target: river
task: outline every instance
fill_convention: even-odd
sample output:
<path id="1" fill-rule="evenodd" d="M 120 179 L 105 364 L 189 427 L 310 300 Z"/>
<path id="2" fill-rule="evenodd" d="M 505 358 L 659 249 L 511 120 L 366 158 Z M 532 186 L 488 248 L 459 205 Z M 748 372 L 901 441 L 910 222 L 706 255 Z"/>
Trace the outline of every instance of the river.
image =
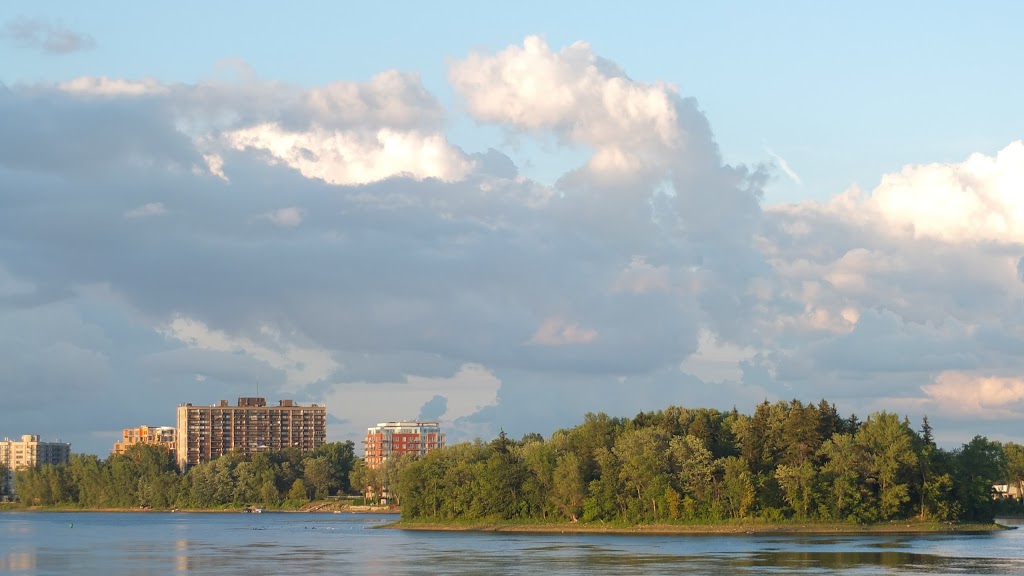
<path id="1" fill-rule="evenodd" d="M 1024 574 L 1024 530 L 952 535 L 716 535 L 700 536 L 430 532 L 369 529 L 398 519 L 389 515 L 273 513 L 254 514 L 174 513 L 34 513 L 0 512 L 0 574 L 39 575 L 249 575 L 366 574 L 371 575 L 512 574 L 552 576 L 582 574 L 716 574 L 859 574 Z"/>

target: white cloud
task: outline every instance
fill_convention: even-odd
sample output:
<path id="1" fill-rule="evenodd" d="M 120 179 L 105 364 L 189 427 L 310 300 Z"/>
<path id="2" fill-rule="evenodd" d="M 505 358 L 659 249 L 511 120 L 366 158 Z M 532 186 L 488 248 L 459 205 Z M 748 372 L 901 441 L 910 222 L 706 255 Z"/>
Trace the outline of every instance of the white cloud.
<path id="1" fill-rule="evenodd" d="M 303 219 L 303 210 L 296 207 L 283 208 L 264 214 L 264 217 L 274 224 L 281 227 L 294 227 L 300 224 Z"/>
<path id="2" fill-rule="evenodd" d="M 318 178 L 337 185 L 364 184 L 402 175 L 410 176 L 418 179 L 435 178 L 447 181 L 462 180 L 473 167 L 473 163 L 449 144 L 442 135 L 381 129 L 370 134 L 328 130 L 317 128 L 302 132 L 288 131 L 275 124 L 263 124 L 234 131 L 224 134 L 231 147 L 241 150 L 252 148 L 266 151 L 275 159 L 297 170 L 308 178 Z"/>
<path id="3" fill-rule="evenodd" d="M 727 342 L 721 343 L 717 342 L 713 334 L 706 330 L 700 332 L 698 350 L 679 365 L 680 370 L 693 375 L 708 383 L 729 381 L 734 382 L 740 381 L 742 377 L 742 370 L 739 363 L 748 360 L 755 355 L 756 351 L 748 347 L 740 347 Z"/>
<path id="4" fill-rule="evenodd" d="M 324 380 L 339 368 L 330 351 L 320 348 L 299 346 L 290 342 L 276 330 L 265 325 L 260 330 L 261 343 L 244 336 L 232 336 L 221 330 L 210 329 L 204 322 L 182 316 L 178 316 L 159 330 L 167 337 L 181 342 L 192 348 L 217 352 L 236 353 L 241 352 L 284 372 L 289 390 L 296 391 L 308 385 Z"/>
<path id="5" fill-rule="evenodd" d="M 576 323 L 570 323 L 559 317 L 546 319 L 530 340 L 529 344 L 535 344 L 551 346 L 588 343 L 596 341 L 600 334 L 595 330 L 582 328 Z"/>
<path id="6" fill-rule="evenodd" d="M 989 418 L 1019 418 L 1024 412 L 1024 378 L 1016 377 L 1002 377 L 955 371 L 945 371 L 938 375 L 933 383 L 921 387 L 929 399 L 945 411 L 956 415 Z"/>
<path id="7" fill-rule="evenodd" d="M 224 162 L 222 155 L 211 153 L 209 154 L 205 154 L 203 157 L 206 162 L 208 171 L 212 174 L 227 182 L 228 180 L 223 170 Z"/>
<path id="8" fill-rule="evenodd" d="M 337 129 L 349 129 L 355 127 L 382 126 L 405 131 L 440 128 L 442 121 L 442 110 L 434 97 L 424 88 L 418 75 L 391 70 L 379 73 L 365 83 L 341 81 L 310 89 L 301 99 L 317 124 Z"/>
<path id="9" fill-rule="evenodd" d="M 1015 141 L 993 156 L 974 154 L 960 164 L 931 164 L 906 167 L 899 173 L 885 175 L 872 195 L 870 204 L 898 231 L 920 238 L 929 238 L 949 242 L 1024 242 L 1024 160 L 1024 142 Z"/>
<path id="10" fill-rule="evenodd" d="M 437 395 L 446 398 L 446 411 L 440 418 L 443 427 L 449 436 L 460 433 L 454 422 L 459 419 L 473 414 L 498 402 L 498 392 L 502 383 L 490 370 L 480 364 L 468 363 L 460 366 L 453 375 L 431 377 L 416 375 L 405 375 L 402 381 L 390 382 L 342 382 L 335 385 L 332 393 L 326 398 L 330 414 L 345 421 L 343 434 L 353 437 L 365 436 L 366 428 L 382 421 L 399 420 L 414 420 L 419 413 L 421 407 Z"/>
<path id="11" fill-rule="evenodd" d="M 160 94 L 168 92 L 169 88 L 163 85 L 156 80 L 149 78 L 139 81 L 111 78 L 105 76 L 95 77 L 84 76 L 58 84 L 58 88 L 66 92 L 82 95 L 113 97 L 139 96 L 151 94 Z"/>
<path id="12" fill-rule="evenodd" d="M 140 218 L 144 217 L 162 215 L 167 213 L 166 207 L 160 202 L 156 202 L 152 203 L 148 203 L 137 208 L 126 211 L 124 215 L 127 218 Z"/>
<path id="13" fill-rule="evenodd" d="M 452 84 L 464 99 L 469 113 L 479 120 L 501 123 L 527 131 L 551 130 L 565 141 L 590 147 L 595 152 L 588 165 L 595 173 L 610 176 L 643 172 L 668 163 L 672 155 L 686 145 L 687 135 L 681 131 L 676 108 L 679 98 L 674 88 L 666 84 L 645 84 L 632 81 L 612 64 L 597 57 L 586 42 L 577 42 L 558 52 L 553 52 L 542 38 L 531 36 L 526 38 L 522 46 L 513 45 L 494 55 L 475 53 L 451 65 L 449 75 Z"/>

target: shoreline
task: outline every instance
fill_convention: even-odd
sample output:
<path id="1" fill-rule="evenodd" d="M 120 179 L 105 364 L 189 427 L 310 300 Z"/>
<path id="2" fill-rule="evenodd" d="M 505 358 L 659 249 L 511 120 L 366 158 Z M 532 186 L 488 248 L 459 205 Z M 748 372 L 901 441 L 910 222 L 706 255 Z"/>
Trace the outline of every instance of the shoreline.
<path id="1" fill-rule="evenodd" d="M 179 513 L 212 514 L 242 514 L 251 513 L 244 508 L 216 509 L 193 509 L 189 508 L 173 509 L 131 508 L 78 508 L 6 506 L 0 505 L 0 514 L 7 512 L 50 513 L 145 513 L 162 514 Z M 358 514 L 398 514 L 399 512 L 385 508 L 356 506 L 350 508 L 318 509 L 314 510 L 292 509 L 271 509 L 263 508 L 261 513 L 272 513 L 331 514 L 335 513 Z"/>
<path id="2" fill-rule="evenodd" d="M 655 524 L 631 526 L 614 526 L 571 523 L 514 524 L 494 523 L 454 524 L 401 521 L 374 527 L 374 529 L 387 529 L 417 531 L 462 532 L 497 532 L 515 534 L 549 534 L 553 533 L 570 534 L 667 535 L 762 535 L 785 534 L 826 535 L 847 534 L 851 535 L 882 534 L 941 534 L 956 533 L 960 534 L 983 533 L 1014 529 L 1000 524 L 950 524 L 931 522 L 896 522 L 862 525 L 838 523 L 768 524 L 717 524 L 697 525 Z"/>

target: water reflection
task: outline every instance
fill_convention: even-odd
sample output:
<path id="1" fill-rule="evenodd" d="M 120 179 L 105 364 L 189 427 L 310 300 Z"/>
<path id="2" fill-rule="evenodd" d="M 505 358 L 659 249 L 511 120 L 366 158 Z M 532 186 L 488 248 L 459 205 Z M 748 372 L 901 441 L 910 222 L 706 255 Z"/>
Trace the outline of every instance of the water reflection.
<path id="1" fill-rule="evenodd" d="M 189 568 L 188 563 L 189 544 L 187 540 L 181 539 L 175 540 L 175 550 L 177 554 L 175 556 L 175 570 L 178 572 L 188 572 Z"/>
<path id="2" fill-rule="evenodd" d="M 37 556 L 35 550 L 8 553 L 0 557 L 0 571 L 7 572 L 26 571 L 35 570 L 37 567 Z"/>
<path id="3" fill-rule="evenodd" d="M 751 536 L 661 536 L 657 535 L 440 533 L 369 529 L 394 517 L 317 514 L 79 514 L 70 519 L 60 514 L 4 514 L 0 514 L 0 573 L 44 575 L 53 574 L 186 574 L 190 575 L 327 574 L 544 574 L 548 576 L 582 574 L 815 574 L 1024 574 L 1024 535 L 1017 530 L 985 535 Z"/>

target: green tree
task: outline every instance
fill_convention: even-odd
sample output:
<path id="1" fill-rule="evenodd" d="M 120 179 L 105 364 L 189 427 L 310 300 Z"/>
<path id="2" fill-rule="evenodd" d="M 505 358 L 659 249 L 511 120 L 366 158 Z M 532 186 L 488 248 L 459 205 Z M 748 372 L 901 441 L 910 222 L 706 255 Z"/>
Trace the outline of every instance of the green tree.
<path id="1" fill-rule="evenodd" d="M 790 468 L 800 468 L 806 462 L 814 457 L 822 442 L 822 437 L 818 435 L 822 422 L 817 409 L 813 404 L 803 405 L 798 399 L 791 402 L 784 421 L 782 435 L 783 453 L 782 462 Z"/>
<path id="2" fill-rule="evenodd" d="M 706 503 L 710 500 L 713 487 L 713 482 L 716 472 L 717 464 L 711 452 L 700 438 L 689 434 L 684 437 L 674 437 L 670 440 L 668 453 L 671 458 L 672 469 L 675 471 L 682 489 L 695 500 Z"/>
<path id="3" fill-rule="evenodd" d="M 288 499 L 295 502 L 304 502 L 309 501 L 310 497 L 308 488 L 302 478 L 298 478 L 293 483 L 288 493 Z"/>
<path id="4" fill-rule="evenodd" d="M 549 511 L 555 509 L 550 504 L 550 498 L 553 488 L 557 456 L 553 446 L 546 443 L 537 435 L 531 437 L 528 441 L 519 445 L 515 451 L 518 457 L 522 462 L 526 471 L 523 487 L 523 502 L 527 509 L 526 514 L 531 517 L 539 515 L 543 518 L 547 518 Z"/>
<path id="5" fill-rule="evenodd" d="M 352 489 L 349 480 L 349 474 L 355 465 L 356 460 L 354 443 L 350 441 L 325 443 L 312 452 L 311 457 L 316 458 L 322 458 L 326 461 L 331 479 L 329 483 L 329 493 L 349 493 Z"/>
<path id="6" fill-rule="evenodd" d="M 882 411 L 871 415 L 860 427 L 855 436 L 855 442 L 862 452 L 865 466 L 864 477 L 877 485 L 880 519 L 888 519 L 896 515 L 909 499 L 909 488 L 906 480 L 908 472 L 916 468 L 917 456 L 913 448 L 913 431 L 894 414 Z"/>
<path id="7" fill-rule="evenodd" d="M 329 493 L 331 489 L 337 485 L 337 478 L 332 475 L 330 463 L 326 457 L 310 457 L 303 460 L 304 478 L 306 485 L 313 489 L 314 499 L 321 499 L 326 497 Z"/>
<path id="8" fill-rule="evenodd" d="M 855 512 L 860 509 L 863 493 L 861 488 L 863 479 L 861 475 L 865 469 L 863 448 L 855 442 L 851 434 L 840 434 L 836 433 L 819 448 L 819 455 L 826 461 L 821 469 L 827 488 L 827 500 L 831 518 L 839 520 L 848 518 L 865 519 L 856 517 Z"/>
<path id="9" fill-rule="evenodd" d="M 756 494 L 751 472 L 745 460 L 741 457 L 728 457 L 721 460 L 719 466 L 723 471 L 722 488 L 721 486 L 722 495 L 723 511 L 726 516 L 732 518 L 744 518 L 752 514 L 756 501 Z"/>
<path id="10" fill-rule="evenodd" d="M 786 501 L 792 507 L 798 519 L 806 519 L 810 518 L 814 501 L 815 483 L 817 476 L 817 471 L 809 460 L 805 460 L 799 465 L 794 466 L 780 465 L 775 469 L 775 476 L 784 492 Z"/>
<path id="11" fill-rule="evenodd" d="M 1012 442 L 1008 442 L 1003 445 L 1003 461 L 1005 469 L 1005 481 L 1010 485 L 1016 486 L 1018 495 L 1024 495 L 1024 446 Z"/>
<path id="12" fill-rule="evenodd" d="M 977 521 L 991 521 L 994 515 L 993 484 L 1003 476 L 1003 451 L 999 443 L 991 441 L 982 436 L 976 436 L 968 443 L 963 445 L 955 456 L 956 477 L 955 477 L 962 513 L 965 519 Z"/>
<path id="13" fill-rule="evenodd" d="M 658 517 L 657 500 L 664 494 L 665 488 L 669 483 L 668 437 L 662 430 L 654 428 L 637 428 L 623 433 L 616 439 L 613 452 L 621 463 L 619 476 L 626 488 L 635 494 L 639 505 L 638 512 L 643 517 L 649 503 L 651 516 Z"/>
<path id="14" fill-rule="evenodd" d="M 587 495 L 581 458 L 574 453 L 568 452 L 559 457 L 553 476 L 553 483 L 551 498 L 555 506 L 569 519 L 573 522 L 577 521 L 582 511 L 582 507 Z"/>

